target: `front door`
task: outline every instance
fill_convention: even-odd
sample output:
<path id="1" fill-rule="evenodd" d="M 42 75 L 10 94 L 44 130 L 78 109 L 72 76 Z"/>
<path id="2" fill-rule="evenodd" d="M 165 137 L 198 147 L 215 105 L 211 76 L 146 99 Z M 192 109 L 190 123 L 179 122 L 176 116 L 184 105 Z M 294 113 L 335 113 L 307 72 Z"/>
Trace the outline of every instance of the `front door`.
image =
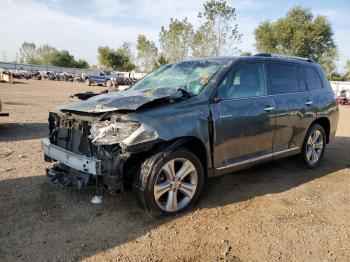
<path id="1" fill-rule="evenodd" d="M 268 95 L 266 76 L 263 62 L 248 62 L 235 65 L 228 73 L 219 86 L 218 94 L 219 100 L 210 105 L 213 119 L 214 138 L 213 145 L 213 155 L 214 167 L 218 170 L 222 170 L 232 166 L 240 165 L 240 163 L 246 163 L 251 160 L 267 157 L 272 155 L 272 150 L 275 126 L 275 105 L 272 97 Z"/>

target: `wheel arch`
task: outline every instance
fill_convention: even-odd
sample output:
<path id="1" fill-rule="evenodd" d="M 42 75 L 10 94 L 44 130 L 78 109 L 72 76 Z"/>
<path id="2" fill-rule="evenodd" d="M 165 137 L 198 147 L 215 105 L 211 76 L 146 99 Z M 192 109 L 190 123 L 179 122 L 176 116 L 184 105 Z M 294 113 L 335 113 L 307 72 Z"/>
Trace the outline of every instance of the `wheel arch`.
<path id="1" fill-rule="evenodd" d="M 207 174 L 206 169 L 207 171 L 208 163 L 207 165 L 208 157 L 206 152 L 207 152 L 206 148 L 204 144 L 199 138 L 192 136 L 190 136 L 186 137 L 178 138 L 183 140 L 182 141 L 179 146 L 184 147 L 188 149 L 194 154 L 198 157 L 202 164 L 205 174 Z"/>
<path id="2" fill-rule="evenodd" d="M 313 125 L 316 124 L 318 124 L 322 126 L 326 134 L 326 142 L 329 143 L 330 139 L 330 120 L 326 117 L 322 117 L 318 118 L 312 122 L 309 128 Z"/>
<path id="3" fill-rule="evenodd" d="M 192 136 L 186 136 L 184 137 L 179 137 L 175 139 L 168 141 L 162 141 L 157 144 L 152 148 L 146 151 L 136 153 L 130 156 L 124 163 L 122 172 L 123 174 L 124 186 L 127 190 L 131 188 L 132 179 L 134 176 L 134 172 L 138 172 L 138 168 L 144 160 L 155 154 L 162 152 L 162 157 L 169 155 L 177 149 L 183 147 L 189 150 L 198 157 L 202 164 L 205 177 L 207 177 L 208 159 L 207 152 L 206 148 L 204 144 L 199 138 Z M 153 163 L 150 163 L 150 166 L 153 167 Z"/>

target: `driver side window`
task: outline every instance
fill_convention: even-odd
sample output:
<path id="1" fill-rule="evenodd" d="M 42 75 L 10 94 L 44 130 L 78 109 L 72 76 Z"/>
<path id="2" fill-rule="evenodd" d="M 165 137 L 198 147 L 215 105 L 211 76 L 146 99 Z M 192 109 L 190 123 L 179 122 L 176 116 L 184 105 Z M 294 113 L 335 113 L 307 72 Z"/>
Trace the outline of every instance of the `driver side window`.
<path id="1" fill-rule="evenodd" d="M 242 98 L 263 96 L 267 95 L 267 88 L 266 79 L 264 71 L 264 67 L 263 63 L 256 62 L 252 63 L 241 64 L 236 66 L 229 71 L 225 78 L 221 83 L 219 87 L 219 98 L 226 100 Z"/>

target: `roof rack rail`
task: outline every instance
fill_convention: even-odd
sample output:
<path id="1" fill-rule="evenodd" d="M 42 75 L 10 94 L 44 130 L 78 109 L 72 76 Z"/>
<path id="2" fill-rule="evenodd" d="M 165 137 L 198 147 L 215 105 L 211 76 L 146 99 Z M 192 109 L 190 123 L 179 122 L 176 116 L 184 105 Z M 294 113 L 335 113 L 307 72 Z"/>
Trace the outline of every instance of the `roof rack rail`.
<path id="1" fill-rule="evenodd" d="M 280 54 L 266 53 L 259 53 L 254 55 L 254 56 L 269 57 L 282 58 L 289 59 L 300 60 L 310 62 L 316 62 L 313 59 L 301 57 L 296 56 L 292 56 Z"/>

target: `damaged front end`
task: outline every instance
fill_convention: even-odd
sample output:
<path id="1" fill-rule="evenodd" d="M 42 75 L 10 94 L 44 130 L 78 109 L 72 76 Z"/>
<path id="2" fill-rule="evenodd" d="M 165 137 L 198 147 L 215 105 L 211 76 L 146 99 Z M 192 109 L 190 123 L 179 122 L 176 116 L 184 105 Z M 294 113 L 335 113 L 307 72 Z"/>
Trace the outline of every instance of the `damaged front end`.
<path id="1" fill-rule="evenodd" d="M 133 177 L 139 173 L 140 164 L 151 154 L 170 143 L 174 143 L 177 139 L 193 137 L 200 141 L 201 145 L 208 145 L 208 128 L 207 121 L 208 113 L 207 98 L 195 96 L 183 86 L 176 86 L 145 90 L 130 90 L 103 94 L 92 97 L 84 101 L 73 103 L 59 108 L 57 112 L 49 113 L 49 127 L 50 131 L 49 138 L 42 140 L 42 146 L 46 161 L 55 163 L 53 168 L 47 169 L 47 176 L 54 182 L 66 186 L 71 186 L 79 189 L 100 183 L 107 187 L 109 191 L 119 191 L 123 189 L 132 189 L 134 181 Z M 204 148 L 207 155 L 209 147 Z"/>
<path id="2" fill-rule="evenodd" d="M 46 162 L 55 162 L 53 168 L 47 169 L 47 176 L 55 183 L 65 186 L 73 187 L 81 189 L 98 182 L 106 186 L 109 191 L 118 191 L 122 189 L 124 176 L 124 164 L 129 158 L 139 150 L 133 151 L 134 147 L 128 147 L 123 141 L 140 128 L 140 123 L 136 122 L 128 121 L 120 115 L 113 113 L 90 114 L 75 112 L 61 112 L 55 113 L 51 112 L 49 115 L 49 126 L 50 134 L 49 138 L 41 140 Z"/>

